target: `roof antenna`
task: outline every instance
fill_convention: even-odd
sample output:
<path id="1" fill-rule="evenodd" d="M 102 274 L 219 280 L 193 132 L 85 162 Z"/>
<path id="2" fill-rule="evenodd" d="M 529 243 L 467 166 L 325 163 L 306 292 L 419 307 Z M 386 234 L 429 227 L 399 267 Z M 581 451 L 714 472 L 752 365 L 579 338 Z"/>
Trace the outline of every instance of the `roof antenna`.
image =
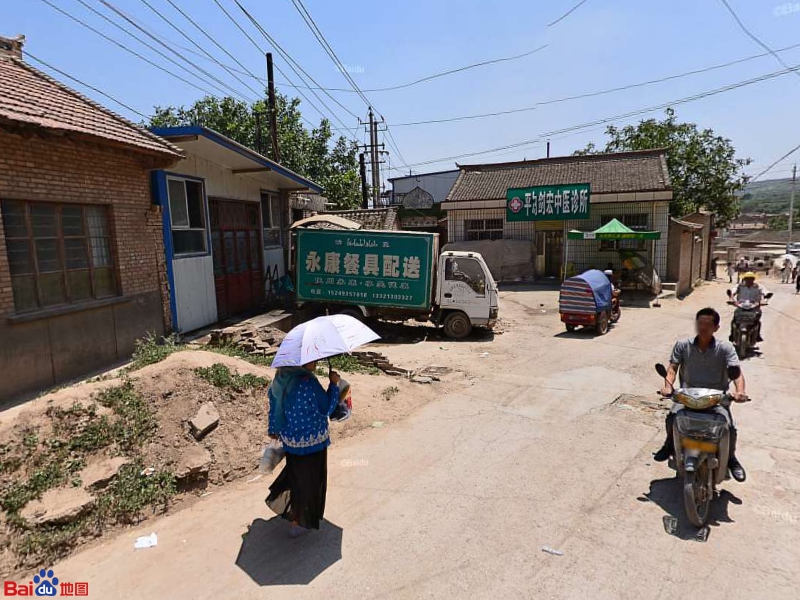
<path id="1" fill-rule="evenodd" d="M 548 140 L 546 144 L 546 158 L 550 158 L 550 141 Z"/>

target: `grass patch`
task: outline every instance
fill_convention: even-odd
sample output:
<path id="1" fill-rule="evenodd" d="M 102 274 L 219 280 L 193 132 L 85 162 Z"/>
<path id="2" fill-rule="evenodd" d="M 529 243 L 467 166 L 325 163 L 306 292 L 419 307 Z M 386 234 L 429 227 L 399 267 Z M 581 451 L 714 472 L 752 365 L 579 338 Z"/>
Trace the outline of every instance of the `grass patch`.
<path id="1" fill-rule="evenodd" d="M 203 367 L 194 369 L 195 375 L 207 381 L 216 387 L 233 389 L 239 391 L 243 391 L 247 389 L 259 389 L 267 386 L 270 381 L 266 378 L 257 376 L 250 374 L 240 374 L 233 372 L 226 366 L 220 363 L 216 363 L 208 368 Z"/>
<path id="2" fill-rule="evenodd" d="M 171 354 L 184 348 L 174 334 L 160 339 L 152 332 L 148 332 L 145 337 L 136 341 L 131 363 L 128 368 L 129 371 L 134 371 L 142 368 L 148 365 L 160 362 L 167 358 Z"/>
<path id="3" fill-rule="evenodd" d="M 238 347 L 232 345 L 216 346 L 206 345 L 202 350 L 213 352 L 227 356 L 241 359 L 253 365 L 270 367 L 275 355 L 266 355 L 252 354 Z"/>
<path id="4" fill-rule="evenodd" d="M 320 360 L 317 367 L 317 374 L 321 376 L 327 376 L 328 372 L 328 360 L 334 370 L 339 372 L 360 373 L 373 375 L 377 375 L 381 373 L 380 369 L 374 366 L 365 366 L 360 363 L 356 357 L 352 355 L 343 354 L 326 359 Z"/>
<path id="5" fill-rule="evenodd" d="M 400 392 L 399 388 L 395 386 L 385 388 L 382 392 L 382 400 L 388 401 L 392 399 L 396 394 Z"/>
<path id="6" fill-rule="evenodd" d="M 141 520 L 144 514 L 148 509 L 154 512 L 167 510 L 170 500 L 177 492 L 175 476 L 167 470 L 158 471 L 148 476 L 142 475 L 143 463 L 137 462 L 123 466 L 116 476 L 98 498 L 96 513 L 101 525 L 108 522 L 117 523 L 135 523 Z"/>
<path id="7" fill-rule="evenodd" d="M 141 448 L 157 430 L 156 414 L 137 392 L 129 379 L 121 384 L 97 393 L 92 404 L 75 403 L 70 408 L 52 407 L 45 413 L 50 420 L 49 427 L 23 429 L 17 441 L 0 446 L 0 507 L 6 514 L 8 523 L 14 535 L 8 540 L 20 566 L 29 567 L 52 562 L 64 556 L 85 537 L 99 535 L 108 526 L 137 522 L 149 511 L 165 511 L 177 490 L 174 475 L 165 469 L 147 477 L 142 475 L 143 464 L 137 457 Z M 20 511 L 30 502 L 39 498 L 50 489 L 67 485 L 78 487 L 82 485 L 79 475 L 89 455 L 105 448 L 133 457 L 133 462 L 122 467 L 110 484 L 96 496 L 96 503 L 92 511 L 69 524 L 30 526 L 20 515 Z"/>

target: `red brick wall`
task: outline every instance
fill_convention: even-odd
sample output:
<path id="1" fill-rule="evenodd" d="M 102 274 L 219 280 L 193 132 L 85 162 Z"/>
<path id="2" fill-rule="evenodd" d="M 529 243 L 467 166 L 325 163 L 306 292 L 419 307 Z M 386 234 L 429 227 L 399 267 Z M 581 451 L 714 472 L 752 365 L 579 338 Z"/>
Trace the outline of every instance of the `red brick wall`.
<path id="1" fill-rule="evenodd" d="M 160 207 L 151 205 L 150 178 L 146 165 L 134 154 L 70 141 L 55 136 L 47 139 L 14 135 L 0 130 L 0 199 L 10 199 L 108 205 L 120 291 L 125 297 L 159 290 L 163 301 L 165 329 L 169 329 L 170 317 Z M 14 308 L 4 234 L 0 214 L 0 315 L 13 312 Z"/>

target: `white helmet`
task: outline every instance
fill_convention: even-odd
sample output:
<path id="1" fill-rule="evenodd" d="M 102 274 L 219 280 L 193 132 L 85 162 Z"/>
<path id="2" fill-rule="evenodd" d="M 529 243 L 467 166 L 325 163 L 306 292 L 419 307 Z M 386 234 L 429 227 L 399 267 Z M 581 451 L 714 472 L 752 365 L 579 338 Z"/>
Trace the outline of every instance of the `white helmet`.
<path id="1" fill-rule="evenodd" d="M 604 274 L 607 276 L 613 276 L 613 270 L 608 269 L 604 271 Z"/>

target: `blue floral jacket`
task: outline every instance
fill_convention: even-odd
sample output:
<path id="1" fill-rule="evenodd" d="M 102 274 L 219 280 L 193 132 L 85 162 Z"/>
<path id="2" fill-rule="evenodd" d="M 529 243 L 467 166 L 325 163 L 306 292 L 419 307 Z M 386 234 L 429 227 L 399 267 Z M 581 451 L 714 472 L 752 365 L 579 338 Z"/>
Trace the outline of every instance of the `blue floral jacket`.
<path id="1" fill-rule="evenodd" d="M 336 407 L 339 399 L 339 387 L 331 383 L 326 392 L 316 377 L 309 372 L 307 376 L 301 376 L 291 385 L 285 386 L 285 397 L 281 399 L 275 398 L 272 386 L 268 393 L 270 402 L 269 419 L 269 434 L 279 436 L 287 453 L 304 455 L 319 451 L 330 445 L 328 419 Z"/>

